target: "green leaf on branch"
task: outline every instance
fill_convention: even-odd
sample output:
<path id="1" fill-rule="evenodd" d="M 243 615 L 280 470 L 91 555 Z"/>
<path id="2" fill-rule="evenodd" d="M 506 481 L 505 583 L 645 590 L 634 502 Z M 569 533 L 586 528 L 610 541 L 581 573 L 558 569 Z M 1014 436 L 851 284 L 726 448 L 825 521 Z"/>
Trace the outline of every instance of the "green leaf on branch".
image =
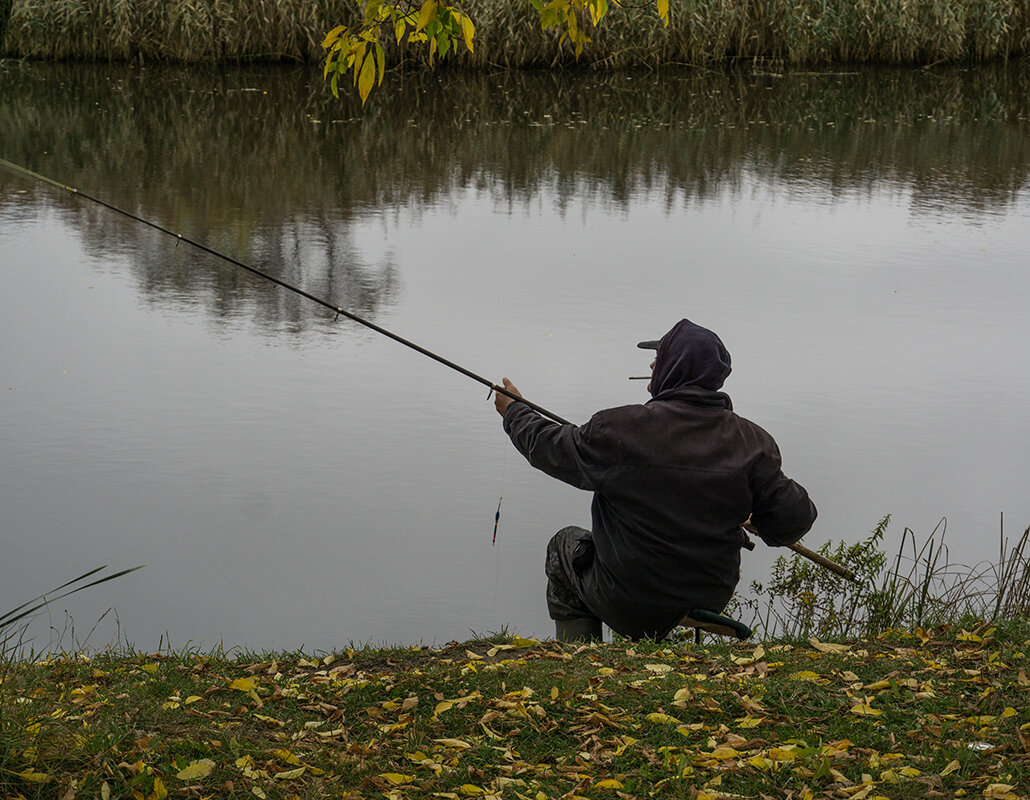
<path id="1" fill-rule="evenodd" d="M 336 96 L 340 76 L 349 72 L 364 105 L 373 87 L 381 84 L 386 70 L 386 58 L 381 42 L 382 36 L 391 36 L 397 46 L 427 43 L 429 67 L 433 67 L 437 58 L 445 58 L 463 43 L 468 52 L 474 52 L 476 27 L 472 18 L 457 6 L 450 6 L 439 0 L 365 0 L 361 30 L 352 31 L 342 24 L 331 29 L 321 44 L 326 51 L 324 76 Z M 569 42 L 578 58 L 591 40 L 589 34 L 603 22 L 611 5 L 622 7 L 620 0 L 529 0 L 539 17 L 542 32 L 555 29 L 560 45 Z M 669 26 L 669 0 L 655 0 L 659 17 L 665 26 Z"/>

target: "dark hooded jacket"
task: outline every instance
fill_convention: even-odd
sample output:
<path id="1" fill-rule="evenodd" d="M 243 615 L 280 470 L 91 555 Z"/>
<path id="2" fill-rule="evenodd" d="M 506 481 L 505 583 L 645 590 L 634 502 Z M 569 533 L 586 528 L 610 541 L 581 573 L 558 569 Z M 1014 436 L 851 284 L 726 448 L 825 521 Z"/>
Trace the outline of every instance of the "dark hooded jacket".
<path id="1" fill-rule="evenodd" d="M 592 530 L 595 555 L 576 575 L 581 596 L 594 613 L 616 632 L 634 638 L 665 635 L 691 607 L 722 611 L 739 581 L 740 549 L 746 539 L 739 525 L 750 517 L 766 544 L 787 545 L 798 541 L 812 526 L 817 512 L 803 487 L 783 475 L 779 450 L 770 433 L 733 412 L 729 396 L 718 391 L 730 370 L 730 355 L 714 333 L 683 319 L 658 344 L 649 402 L 597 412 L 584 426 L 561 425 L 544 418 L 522 402 L 511 402 L 504 416 L 504 429 L 531 465 L 577 488 L 593 491 Z"/>

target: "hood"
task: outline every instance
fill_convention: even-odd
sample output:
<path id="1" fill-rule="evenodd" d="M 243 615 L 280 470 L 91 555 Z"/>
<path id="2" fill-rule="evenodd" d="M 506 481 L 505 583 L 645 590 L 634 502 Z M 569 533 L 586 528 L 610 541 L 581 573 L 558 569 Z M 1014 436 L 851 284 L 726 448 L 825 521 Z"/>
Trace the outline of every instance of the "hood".
<path id="1" fill-rule="evenodd" d="M 662 393 L 690 386 L 694 386 L 712 391 L 718 391 L 731 371 L 730 355 L 720 339 L 714 332 L 683 319 L 661 338 L 658 344 L 650 387 L 652 398 L 656 398 Z"/>

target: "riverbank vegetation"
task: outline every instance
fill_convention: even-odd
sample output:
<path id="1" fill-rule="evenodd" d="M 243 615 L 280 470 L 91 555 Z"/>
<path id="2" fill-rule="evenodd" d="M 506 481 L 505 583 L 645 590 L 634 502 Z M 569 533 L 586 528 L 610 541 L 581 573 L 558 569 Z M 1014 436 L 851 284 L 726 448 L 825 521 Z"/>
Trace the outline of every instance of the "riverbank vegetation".
<path id="1" fill-rule="evenodd" d="M 558 45 L 568 27 L 541 30 L 541 15 L 531 0 L 470 0 L 459 6 L 474 23 L 475 50 L 460 47 L 450 57 L 455 64 L 483 68 L 519 68 L 577 64 L 595 67 L 694 65 L 757 59 L 795 64 L 854 63 L 927 64 L 945 61 L 984 60 L 1023 56 L 1030 52 L 1030 4 L 1013 0 L 939 0 L 933 3 L 900 3 L 889 0 L 674 0 L 669 5 L 669 26 L 665 27 L 654 3 L 611 5 L 595 31 L 585 11 L 581 26 L 591 38 L 577 61 L 574 47 Z M 365 3 L 324 0 L 200 0 L 190 3 L 169 3 L 156 0 L 16 0 L 7 4 L 11 14 L 2 53 L 7 56 L 53 59 L 111 59 L 197 61 L 227 59 L 323 60 L 325 35 L 338 24 L 361 29 Z M 404 59 L 420 64 L 429 61 L 426 45 L 397 45 L 391 31 L 382 38 L 388 64 Z"/>
<path id="2" fill-rule="evenodd" d="M 753 615 L 752 624 L 766 636 L 796 640 L 815 635 L 834 638 L 875 637 L 896 629 L 920 629 L 964 619 L 1023 619 L 1030 616 L 1030 526 L 1014 539 L 1006 537 L 1003 514 L 998 534 L 997 560 L 986 559 L 973 565 L 951 563 L 946 535 L 948 522 L 944 519 L 922 540 L 912 530 L 905 527 L 896 553 L 886 551 L 884 542 L 890 521 L 889 515 L 882 518 L 866 540 L 853 543 L 825 543 L 818 552 L 850 570 L 858 579 L 852 582 L 843 581 L 810 561 L 794 555 L 777 559 L 767 583 L 753 582 L 749 599 L 736 602 L 734 613 L 738 616 L 750 609 Z"/>
<path id="3" fill-rule="evenodd" d="M 41 661 L 0 663 L 0 795 L 15 798 L 391 798 L 680 798 L 919 798 L 937 796 L 1019 800 L 1030 785 L 1030 713 L 1025 702 L 1030 629 L 1025 621 L 990 624 L 971 622 L 895 631 L 868 640 L 719 645 L 620 642 L 578 647 L 505 636 L 429 648 L 345 650 L 329 654 L 169 653 L 108 652 L 92 657 L 70 654 Z"/>
<path id="4" fill-rule="evenodd" d="M 948 566 L 941 525 L 917 548 L 908 529 L 892 565 L 881 547 L 889 520 L 885 517 L 866 541 L 823 549 L 859 572 L 868 590 L 846 591 L 794 555 L 776 567 L 772 582 L 760 592 L 786 610 L 794 628 L 776 637 L 767 628 L 750 643 L 697 645 L 690 640 L 574 646 L 502 634 L 441 647 L 347 648 L 332 653 L 142 652 L 121 645 L 91 657 L 78 650 L 29 659 L 9 647 L 0 656 L 0 794 L 21 798 L 129 797 L 410 798 L 678 797 L 695 799 L 740 797 L 873 799 L 942 796 L 1022 800 L 1030 783 L 1030 718 L 1026 656 L 1030 649 L 1030 571 L 1025 553 L 1030 528 L 1007 550 L 1003 532 L 998 564 L 970 569 Z M 866 636 L 844 640 L 842 618 L 862 623 Z"/>

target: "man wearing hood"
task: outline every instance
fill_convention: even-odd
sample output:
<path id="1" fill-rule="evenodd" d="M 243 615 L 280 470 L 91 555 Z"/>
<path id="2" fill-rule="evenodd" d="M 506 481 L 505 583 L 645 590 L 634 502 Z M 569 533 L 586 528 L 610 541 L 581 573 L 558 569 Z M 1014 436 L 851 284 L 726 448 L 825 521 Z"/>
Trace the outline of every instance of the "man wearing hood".
<path id="1" fill-rule="evenodd" d="M 591 530 L 568 526 L 557 533 L 547 545 L 548 607 L 559 641 L 601 640 L 601 623 L 630 638 L 663 638 L 691 608 L 722 612 L 739 581 L 740 549 L 747 540 L 741 528 L 744 523 L 770 546 L 786 546 L 799 540 L 811 528 L 817 513 L 804 488 L 783 474 L 779 450 L 770 433 L 733 412 L 729 396 L 719 390 L 730 371 L 730 355 L 716 334 L 684 318 L 658 341 L 641 342 L 639 348 L 655 349 L 648 403 L 599 411 L 585 425 L 561 425 L 543 417 L 526 404 L 497 392 L 495 403 L 506 433 L 531 465 L 571 485 L 594 492 Z M 506 377 L 503 386 L 517 396 L 519 392 Z"/>

